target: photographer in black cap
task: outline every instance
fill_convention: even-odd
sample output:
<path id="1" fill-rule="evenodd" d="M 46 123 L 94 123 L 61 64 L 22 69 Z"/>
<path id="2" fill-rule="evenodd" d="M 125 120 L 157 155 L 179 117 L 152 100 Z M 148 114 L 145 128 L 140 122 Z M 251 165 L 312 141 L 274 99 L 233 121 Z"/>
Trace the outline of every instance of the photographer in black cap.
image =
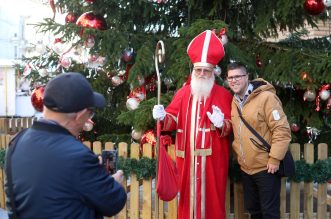
<path id="1" fill-rule="evenodd" d="M 6 171 L 7 177 L 5 186 L 7 198 L 7 207 L 10 218 L 35 219 L 57 219 L 61 218 L 80 219 L 100 219 L 104 216 L 112 216 L 118 213 L 126 203 L 126 192 L 120 184 L 123 180 L 123 172 L 119 171 L 112 176 L 108 174 L 100 163 L 98 157 L 77 139 L 85 124 L 94 114 L 94 108 L 103 108 L 106 104 L 105 99 L 101 94 L 93 91 L 91 86 L 84 76 L 79 73 L 64 73 L 52 79 L 45 87 L 44 98 L 43 118 L 34 123 L 32 127 L 19 134 L 12 142 L 6 154 Z"/>

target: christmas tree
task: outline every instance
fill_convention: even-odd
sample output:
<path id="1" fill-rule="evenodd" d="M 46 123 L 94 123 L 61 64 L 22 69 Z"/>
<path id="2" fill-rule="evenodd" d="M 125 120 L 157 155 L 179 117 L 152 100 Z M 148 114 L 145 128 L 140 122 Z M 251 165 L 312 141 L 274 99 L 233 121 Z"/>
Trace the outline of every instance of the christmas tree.
<path id="1" fill-rule="evenodd" d="M 220 68 L 217 83 L 226 86 L 226 65 L 232 61 L 239 61 L 245 64 L 252 78 L 261 77 L 269 81 L 276 87 L 277 93 L 282 101 L 292 129 L 293 142 L 304 143 L 311 142 L 316 143 L 323 142 L 331 145 L 331 121 L 330 108 L 331 60 L 329 56 L 331 51 L 331 27 L 329 26 L 328 35 L 321 37 L 307 37 L 307 28 L 317 28 L 317 23 L 321 21 L 331 23 L 328 11 L 331 2 L 319 0 L 280 0 L 276 1 L 258 0 L 185 0 L 123 0 L 119 1 L 107 0 L 58 0 L 49 2 L 55 17 L 61 13 L 66 15 L 63 25 L 49 18 L 35 25 L 39 32 L 55 34 L 54 42 L 47 46 L 35 45 L 40 54 L 23 58 L 23 65 L 18 65 L 19 72 L 32 80 L 33 88 L 43 85 L 53 76 L 65 72 L 78 72 L 84 74 L 90 81 L 95 89 L 106 96 L 108 104 L 105 110 L 98 112 L 94 120 L 95 124 L 92 132 L 82 134 L 83 139 L 119 142 L 132 140 L 139 141 L 144 133 L 150 133 L 155 127 L 155 122 L 152 117 L 152 108 L 157 102 L 157 79 L 155 69 L 155 48 L 158 41 L 163 40 L 165 48 L 165 62 L 158 66 L 161 73 L 161 104 L 168 105 L 175 91 L 184 84 L 192 69 L 186 50 L 189 42 L 198 34 L 207 29 L 213 29 L 221 37 L 225 47 L 225 57 L 219 64 Z"/>

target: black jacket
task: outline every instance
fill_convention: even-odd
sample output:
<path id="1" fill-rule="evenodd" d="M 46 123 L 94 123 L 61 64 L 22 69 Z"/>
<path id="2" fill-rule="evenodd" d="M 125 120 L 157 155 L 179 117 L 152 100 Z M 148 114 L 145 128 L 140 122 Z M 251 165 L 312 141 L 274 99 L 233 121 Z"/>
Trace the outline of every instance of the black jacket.
<path id="1" fill-rule="evenodd" d="M 41 122 L 35 122 L 32 127 L 25 132 L 19 139 L 12 156 L 12 171 L 13 185 L 18 218 L 23 219 L 98 219 L 104 216 L 111 216 L 116 214 L 122 209 L 126 202 L 126 193 L 122 186 L 118 183 L 109 175 L 99 163 L 98 157 L 73 136 L 64 128 L 58 125 Z M 7 197 L 7 207 L 10 212 L 10 201 L 8 193 L 8 186 L 6 182 L 5 188 Z"/>

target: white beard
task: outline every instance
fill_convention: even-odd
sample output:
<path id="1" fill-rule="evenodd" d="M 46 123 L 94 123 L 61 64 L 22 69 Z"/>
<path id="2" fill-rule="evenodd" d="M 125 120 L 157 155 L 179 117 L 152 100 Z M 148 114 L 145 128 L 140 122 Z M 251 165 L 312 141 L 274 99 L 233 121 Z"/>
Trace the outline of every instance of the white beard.
<path id="1" fill-rule="evenodd" d="M 199 97 L 205 98 L 209 96 L 212 88 L 214 84 L 215 78 L 214 73 L 209 79 L 203 78 L 199 78 L 192 74 L 191 85 L 190 83 L 192 95 L 193 93 L 194 97 L 195 95 Z"/>

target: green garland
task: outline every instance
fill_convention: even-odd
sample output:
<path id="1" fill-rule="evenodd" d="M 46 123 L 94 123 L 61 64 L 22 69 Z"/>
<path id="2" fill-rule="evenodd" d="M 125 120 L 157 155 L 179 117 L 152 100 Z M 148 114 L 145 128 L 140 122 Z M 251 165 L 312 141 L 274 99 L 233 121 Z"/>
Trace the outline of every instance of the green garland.
<path id="1" fill-rule="evenodd" d="M 127 177 L 131 174 L 135 174 L 136 175 L 138 180 L 144 179 L 148 179 L 152 177 L 155 177 L 156 173 L 156 160 L 151 158 L 145 157 L 143 157 L 139 160 L 133 158 L 129 158 L 125 159 L 124 157 L 119 157 L 117 168 L 123 170 L 125 176 Z"/>
<path id="2" fill-rule="evenodd" d="M 296 182 L 310 182 L 323 183 L 328 182 L 331 178 L 331 158 L 324 160 L 317 160 L 315 163 L 311 164 L 306 163 L 303 159 L 295 161 L 295 175 L 287 179 Z M 153 158 L 142 157 L 141 159 L 119 157 L 118 161 L 117 168 L 123 170 L 125 176 L 127 177 L 131 174 L 135 174 L 138 180 L 151 178 L 155 177 L 156 173 L 156 160 Z M 232 181 L 237 182 L 241 180 L 240 168 L 236 161 L 231 160 L 229 167 L 229 176 Z M 5 153 L 5 149 L 0 149 L 0 167 L 3 168 L 4 167 Z"/>
<path id="3" fill-rule="evenodd" d="M 6 150 L 4 149 L 0 149 L 0 167 L 3 168 L 5 163 L 5 158 Z"/>

